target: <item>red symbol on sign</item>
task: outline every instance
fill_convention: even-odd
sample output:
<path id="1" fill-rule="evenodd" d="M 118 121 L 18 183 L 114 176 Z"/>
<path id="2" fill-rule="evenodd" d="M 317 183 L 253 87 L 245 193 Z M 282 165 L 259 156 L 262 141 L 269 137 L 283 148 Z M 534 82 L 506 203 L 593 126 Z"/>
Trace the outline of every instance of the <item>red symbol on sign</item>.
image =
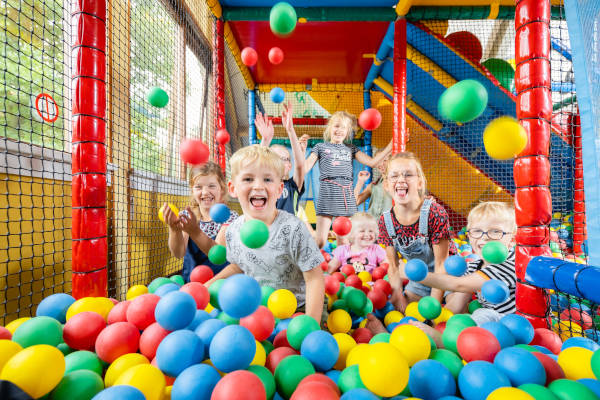
<path id="1" fill-rule="evenodd" d="M 55 122 L 59 116 L 59 110 L 58 105 L 54 99 L 50 95 L 45 93 L 40 93 L 36 98 L 35 103 L 35 107 L 38 114 L 44 121 L 51 123 Z"/>

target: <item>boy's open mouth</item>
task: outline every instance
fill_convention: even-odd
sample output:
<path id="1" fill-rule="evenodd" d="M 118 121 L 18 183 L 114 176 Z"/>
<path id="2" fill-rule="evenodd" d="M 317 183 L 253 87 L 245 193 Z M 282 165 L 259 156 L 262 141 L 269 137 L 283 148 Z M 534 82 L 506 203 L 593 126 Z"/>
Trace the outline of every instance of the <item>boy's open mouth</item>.
<path id="1" fill-rule="evenodd" d="M 268 199 L 264 196 L 251 196 L 250 199 L 250 203 L 254 208 L 258 209 L 262 209 L 266 206 L 267 200 Z"/>

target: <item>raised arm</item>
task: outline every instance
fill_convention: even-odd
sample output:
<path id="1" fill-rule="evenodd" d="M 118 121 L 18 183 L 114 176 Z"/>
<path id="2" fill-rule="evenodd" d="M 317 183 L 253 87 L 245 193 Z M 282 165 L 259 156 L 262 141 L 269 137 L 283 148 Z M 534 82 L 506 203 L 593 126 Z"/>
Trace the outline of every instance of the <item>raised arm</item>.
<path id="1" fill-rule="evenodd" d="M 391 153 L 392 149 L 392 142 L 390 141 L 386 147 L 376 155 L 377 156 L 372 157 L 361 151 L 358 151 L 355 156 L 357 161 L 363 164 L 373 168 L 378 164 L 386 157 Z"/>
<path id="2" fill-rule="evenodd" d="M 271 120 L 266 116 L 262 113 L 258 112 L 255 118 L 255 125 L 259 132 L 261 136 L 261 145 L 266 147 L 270 146 L 270 144 L 274 136 L 274 128 Z"/>
<path id="3" fill-rule="evenodd" d="M 282 122 L 288 135 L 294 158 L 294 171 L 293 178 L 299 190 L 301 190 L 304 182 L 304 161 L 305 163 L 304 152 L 295 132 L 293 124 L 293 108 L 291 102 L 288 102 L 284 107 L 282 114 Z"/>
<path id="4" fill-rule="evenodd" d="M 305 174 L 309 172 L 315 164 L 318 158 L 316 152 L 313 151 L 305 161 L 304 164 L 304 172 Z"/>
<path id="5" fill-rule="evenodd" d="M 370 175 L 371 174 L 367 171 L 359 171 L 357 179 L 357 183 L 354 189 L 354 193 L 355 197 L 357 200 L 357 205 L 362 204 L 362 200 L 359 204 L 358 199 L 361 193 L 361 191 L 364 186 L 365 182 L 369 179 Z"/>

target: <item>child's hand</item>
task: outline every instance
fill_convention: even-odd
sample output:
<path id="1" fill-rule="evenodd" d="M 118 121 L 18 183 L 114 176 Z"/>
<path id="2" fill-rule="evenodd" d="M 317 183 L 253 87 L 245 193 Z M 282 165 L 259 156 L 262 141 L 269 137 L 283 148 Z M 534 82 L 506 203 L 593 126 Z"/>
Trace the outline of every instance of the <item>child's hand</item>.
<path id="1" fill-rule="evenodd" d="M 192 236 L 193 233 L 200 229 L 198 223 L 198 221 L 195 215 L 188 205 L 184 211 L 180 212 L 180 217 L 179 217 L 181 229 L 189 235 Z"/>
<path id="2" fill-rule="evenodd" d="M 382 322 L 378 319 L 373 314 L 369 313 L 368 315 L 367 313 L 367 322 L 365 326 L 373 335 L 380 333 L 388 332 Z"/>
<path id="3" fill-rule="evenodd" d="M 289 100 L 286 106 L 284 103 L 282 114 L 282 124 L 288 133 L 293 132 L 295 133 L 293 126 L 293 107 L 290 101 Z"/>
<path id="4" fill-rule="evenodd" d="M 388 269 L 388 273 L 389 281 L 390 284 L 394 290 L 402 290 L 403 288 L 403 279 L 406 278 L 401 275 L 403 275 L 400 271 L 400 266 L 396 266 L 390 265 Z M 400 259 L 398 263 L 403 263 Z"/>
<path id="5" fill-rule="evenodd" d="M 299 139 L 300 146 L 303 152 L 306 153 L 307 148 L 308 144 L 308 139 L 309 141 L 310 137 L 308 134 L 303 134 Z"/>
<path id="6" fill-rule="evenodd" d="M 369 178 L 371 174 L 368 171 L 364 170 L 363 170 L 358 173 L 358 178 L 357 176 L 358 181 L 365 183 Z"/>
<path id="7" fill-rule="evenodd" d="M 268 141 L 269 145 L 274 135 L 274 128 L 271 120 L 266 116 L 258 111 L 254 123 L 260 134 L 263 140 Z"/>
<path id="8" fill-rule="evenodd" d="M 181 230 L 179 217 L 174 213 L 166 202 L 163 205 L 162 209 L 163 213 L 163 218 L 165 222 L 169 227 L 171 230 L 175 231 L 179 231 Z"/>

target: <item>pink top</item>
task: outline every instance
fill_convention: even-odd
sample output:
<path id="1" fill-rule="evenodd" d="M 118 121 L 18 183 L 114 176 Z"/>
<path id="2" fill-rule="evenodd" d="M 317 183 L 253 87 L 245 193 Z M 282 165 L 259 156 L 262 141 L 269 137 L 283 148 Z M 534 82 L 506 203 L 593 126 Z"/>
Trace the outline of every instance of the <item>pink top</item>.
<path id="1" fill-rule="evenodd" d="M 370 272 L 381 263 L 385 261 L 386 255 L 385 250 L 377 244 L 373 244 L 356 253 L 351 253 L 351 245 L 345 245 L 337 247 L 332 253 L 335 258 L 340 261 L 342 265 L 349 264 L 354 266 L 356 273 L 360 272 L 364 270 Z"/>

